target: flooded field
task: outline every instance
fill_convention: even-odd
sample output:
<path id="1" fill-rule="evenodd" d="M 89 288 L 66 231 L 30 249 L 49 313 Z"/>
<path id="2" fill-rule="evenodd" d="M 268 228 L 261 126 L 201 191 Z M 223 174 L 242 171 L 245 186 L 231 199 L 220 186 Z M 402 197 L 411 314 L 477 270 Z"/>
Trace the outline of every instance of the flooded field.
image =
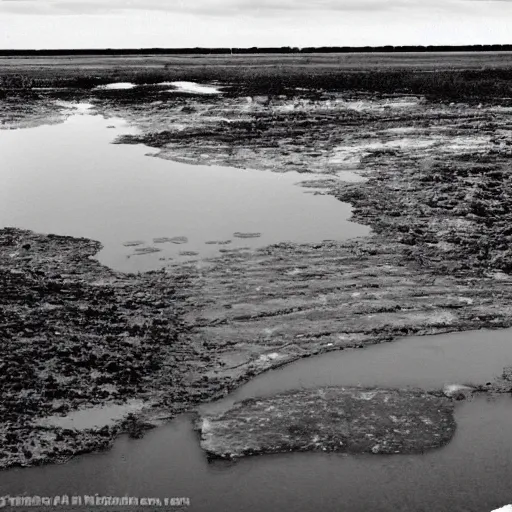
<path id="1" fill-rule="evenodd" d="M 512 502 L 512 450 L 509 433 L 512 420 L 512 318 L 511 185 L 512 129 L 508 63 L 502 54 L 489 54 L 490 69 L 482 69 L 482 56 L 450 55 L 438 60 L 429 54 L 397 60 L 388 56 L 367 57 L 380 69 L 362 70 L 361 56 L 315 57 L 303 67 L 268 56 L 244 74 L 224 58 L 217 68 L 205 65 L 203 56 L 192 61 L 150 59 L 152 72 L 142 69 L 145 57 L 129 58 L 113 72 L 113 59 L 84 58 L 84 68 L 75 71 L 67 61 L 32 59 L 5 66 L 22 74 L 0 80 L 0 142 L 0 354 L 1 358 L 0 495 L 74 495 L 190 497 L 192 511 L 391 511 L 489 512 Z M 276 407 L 284 441 L 257 450 L 245 442 L 255 431 L 271 441 L 276 434 L 253 404 Z M 330 428 L 361 445 L 329 452 L 312 429 Z M 224 436 L 239 443 L 231 452 L 205 443 L 214 423 L 225 422 Z M 351 399 L 329 402 L 322 413 L 306 418 L 296 414 L 298 400 L 322 410 L 327 389 Z M 249 410 L 230 423 L 229 412 Z M 303 435 L 306 445 L 287 443 Z M 388 435 L 393 441 L 384 448 L 379 441 Z"/>
<path id="2" fill-rule="evenodd" d="M 132 272 L 157 269 L 181 260 L 217 256 L 225 249 L 254 248 L 285 241 L 296 242 L 320 242 L 325 239 L 341 240 L 368 234 L 369 228 L 348 221 L 351 215 L 351 207 L 327 196 L 314 196 L 310 190 L 294 185 L 308 179 L 308 175 L 289 173 L 279 175 L 269 172 L 233 169 L 217 166 L 198 166 L 146 157 L 152 150 L 143 146 L 112 145 L 117 135 L 137 132 L 121 119 L 104 119 L 87 106 L 69 107 L 77 112 L 60 125 L 39 127 L 28 130 L 2 131 L 0 138 L 0 151 L 2 155 L 1 177 L 4 184 L 0 193 L 0 223 L 4 226 L 13 226 L 42 232 L 92 238 L 105 246 L 98 256 L 100 262 L 117 270 Z M 351 173 L 339 179 L 352 179 Z"/>

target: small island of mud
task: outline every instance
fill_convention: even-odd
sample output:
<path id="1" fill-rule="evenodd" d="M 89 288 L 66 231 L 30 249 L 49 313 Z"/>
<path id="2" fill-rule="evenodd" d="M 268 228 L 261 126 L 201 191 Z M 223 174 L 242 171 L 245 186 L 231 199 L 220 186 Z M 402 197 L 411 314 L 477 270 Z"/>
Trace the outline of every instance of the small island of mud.
<path id="1" fill-rule="evenodd" d="M 406 390 L 346 388 L 328 387 L 312 390 L 304 390 L 285 393 L 272 397 L 244 400 L 226 412 L 219 415 L 202 415 L 197 427 L 201 435 L 201 445 L 210 457 L 233 459 L 251 455 L 296 451 L 313 451 L 380 454 L 421 453 L 444 445 L 449 442 L 455 431 L 452 401 L 423 392 Z"/>

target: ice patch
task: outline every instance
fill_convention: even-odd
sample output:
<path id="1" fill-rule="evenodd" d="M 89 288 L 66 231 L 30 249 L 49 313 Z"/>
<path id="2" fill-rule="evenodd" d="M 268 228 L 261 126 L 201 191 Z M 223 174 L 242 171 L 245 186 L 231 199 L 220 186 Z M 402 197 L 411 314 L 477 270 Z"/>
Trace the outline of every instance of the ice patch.
<path id="1" fill-rule="evenodd" d="M 168 85 L 172 86 L 175 88 L 168 91 L 169 92 L 185 92 L 197 94 L 221 94 L 217 87 L 202 85 L 194 82 L 178 81 L 175 82 L 169 82 Z M 159 85 L 168 84 L 166 82 L 159 84 Z"/>
<path id="2" fill-rule="evenodd" d="M 496 509 L 490 512 L 512 512 L 512 505 L 507 505 L 499 509 Z"/>

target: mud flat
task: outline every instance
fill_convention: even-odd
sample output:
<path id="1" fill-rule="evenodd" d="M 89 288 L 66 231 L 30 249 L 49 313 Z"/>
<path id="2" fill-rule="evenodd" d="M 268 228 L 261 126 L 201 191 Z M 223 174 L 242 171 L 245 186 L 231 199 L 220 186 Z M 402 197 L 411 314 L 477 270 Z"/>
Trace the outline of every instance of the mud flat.
<path id="1" fill-rule="evenodd" d="M 171 416 L 186 409 L 204 394 L 209 385 L 200 390 L 186 382 L 208 360 L 208 356 L 181 336 L 187 331 L 180 321 L 175 292 L 178 281 L 165 272 L 149 273 L 138 276 L 116 273 L 91 258 L 100 248 L 100 244 L 91 240 L 51 235 L 38 235 L 27 231 L 6 228 L 0 231 L 0 275 L 2 292 L 0 314 L 1 385 L 2 389 L 0 436 L 0 468 L 66 460 L 74 454 L 108 447 L 119 432 L 137 429 L 124 421 L 129 412 L 138 414 L 156 404 L 163 405 Z"/>
<path id="2" fill-rule="evenodd" d="M 420 392 L 378 389 L 344 388 L 331 387 L 307 391 L 302 390 L 260 399 L 247 399 L 221 415 L 214 416 L 203 415 L 197 424 L 201 435 L 201 445 L 210 457 L 233 459 L 251 455 L 296 451 L 312 451 L 383 454 L 420 453 L 440 447 L 449 442 L 455 432 L 455 422 L 453 418 L 453 406 L 449 400 Z"/>
<path id="3" fill-rule="evenodd" d="M 389 340 L 408 334 L 430 334 L 487 327 L 494 328 L 512 326 L 509 227 L 512 208 L 510 162 L 512 144 L 511 103 L 509 98 L 492 98 L 480 103 L 477 96 L 465 101 L 432 100 L 420 95 L 323 90 L 319 89 L 262 95 L 225 94 L 214 97 L 185 97 L 170 102 L 163 98 L 142 105 L 126 96 L 96 98 L 97 109 L 109 115 L 122 115 L 140 128 L 142 134 L 120 138 L 121 143 L 143 143 L 158 149 L 158 158 L 285 172 L 292 170 L 307 176 L 312 172 L 326 177 L 302 183 L 354 205 L 354 219 L 371 227 L 374 235 L 351 242 L 306 244 L 278 244 L 255 252 L 223 251 L 223 257 L 198 274 L 189 266 L 186 319 L 197 339 L 226 346 L 225 365 L 234 373 L 259 372 L 262 367 L 277 366 L 304 355 Z M 367 178 L 363 181 L 343 181 L 346 170 Z"/>
<path id="4" fill-rule="evenodd" d="M 122 404 L 142 422 L 153 420 L 151 409 L 171 417 L 197 404 L 221 397 L 253 375 L 305 356 L 341 348 L 363 346 L 412 332 L 431 333 L 465 329 L 483 324 L 500 327 L 510 322 L 507 305 L 509 300 L 507 282 L 488 278 L 479 282 L 477 290 L 452 278 L 425 280 L 423 273 L 404 273 L 376 254 L 373 261 L 360 252 L 360 243 L 283 246 L 226 254 L 206 269 L 184 264 L 179 272 L 153 272 L 137 275 L 115 273 L 91 258 L 99 249 L 101 244 L 85 239 L 36 234 L 14 228 L 1 231 L 2 319 L 2 387 L 5 397 L 2 403 L 3 467 L 67 459 L 75 453 L 108 447 L 116 435 L 128 428 L 118 416 L 111 422 L 109 412 L 96 412 L 106 420 L 95 428 L 69 428 L 69 421 L 63 428 L 53 416 L 65 417 L 79 410 L 96 414 L 95 408 Z M 143 401 L 144 407 L 129 407 L 134 399 Z M 493 301 L 497 293 L 503 299 L 498 309 Z M 447 290 L 458 290 L 458 295 L 446 295 Z M 272 277 L 264 272 L 272 267 Z"/>
<path id="5" fill-rule="evenodd" d="M 441 275 L 418 266 L 405 264 L 396 259 L 395 245 L 376 237 L 341 243 L 329 242 L 318 244 L 281 244 L 254 251 L 226 251 L 222 258 L 210 261 L 208 268 L 200 269 L 188 264 L 174 271 L 188 278 L 178 293 L 184 296 L 183 318 L 189 327 L 191 338 L 207 346 L 218 346 L 216 357 L 219 367 L 210 378 L 244 380 L 248 377 L 306 356 L 348 348 L 356 348 L 392 340 L 407 335 L 423 335 L 475 329 L 507 327 L 512 326 L 512 290 L 509 279 L 493 276 Z"/>
<path id="6" fill-rule="evenodd" d="M 112 272 L 89 258 L 100 248 L 97 242 L 7 230 L 2 231 L 2 274 L 7 291 L 2 328 L 5 332 L 5 409 L 3 466 L 50 461 L 108 444 L 124 428 L 119 421 L 99 434 L 94 428 L 83 435 L 53 426 L 51 432 L 33 426 L 50 416 L 112 403 L 123 406 L 134 399 L 169 411 L 168 417 L 224 395 L 253 376 L 304 357 L 347 348 L 359 348 L 413 334 L 420 335 L 512 326 L 512 268 L 510 246 L 512 125 L 510 99 L 432 101 L 421 95 L 302 89 L 281 94 L 243 93 L 243 86 L 214 95 L 170 94 L 157 87 L 94 91 L 90 88 L 72 92 L 92 102 L 97 113 L 128 119 L 140 131 L 120 138 L 118 144 L 144 144 L 156 149 L 160 158 L 181 162 L 267 170 L 323 174 L 326 179 L 309 183 L 316 189 L 352 204 L 356 220 L 371 227 L 374 235 L 350 241 L 323 241 L 303 244 L 281 243 L 258 249 L 223 248 L 221 257 L 199 266 L 196 262 L 177 266 L 171 271 L 132 276 Z M 345 183 L 339 174 L 348 170 L 365 177 L 367 181 Z M 260 229 L 240 226 L 217 238 L 225 241 L 237 231 L 251 233 Z M 182 230 L 150 234 L 148 240 L 181 234 Z M 20 117 L 29 120 L 35 114 L 20 107 Z M 44 95 L 41 108 L 59 95 Z M 142 423 L 153 415 L 138 411 Z M 140 233 L 121 240 L 143 240 Z"/>

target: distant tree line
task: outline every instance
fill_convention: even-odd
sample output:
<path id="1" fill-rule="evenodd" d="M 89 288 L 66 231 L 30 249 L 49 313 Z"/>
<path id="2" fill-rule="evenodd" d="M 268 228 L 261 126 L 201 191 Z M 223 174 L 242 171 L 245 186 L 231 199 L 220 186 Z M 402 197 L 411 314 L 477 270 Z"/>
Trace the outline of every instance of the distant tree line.
<path id="1" fill-rule="evenodd" d="M 48 56 L 71 55 L 142 55 L 146 54 L 177 55 L 218 55 L 241 54 L 297 54 L 320 53 L 389 53 L 412 52 L 416 53 L 427 52 L 479 52 L 502 51 L 512 51 L 512 44 L 507 45 L 475 45 L 453 46 L 381 46 L 377 47 L 369 46 L 358 47 L 342 46 L 312 47 L 301 48 L 295 47 L 262 47 L 240 48 L 157 48 L 123 49 L 47 49 L 35 50 L 31 49 L 9 50 L 0 50 L 0 56 Z"/>

